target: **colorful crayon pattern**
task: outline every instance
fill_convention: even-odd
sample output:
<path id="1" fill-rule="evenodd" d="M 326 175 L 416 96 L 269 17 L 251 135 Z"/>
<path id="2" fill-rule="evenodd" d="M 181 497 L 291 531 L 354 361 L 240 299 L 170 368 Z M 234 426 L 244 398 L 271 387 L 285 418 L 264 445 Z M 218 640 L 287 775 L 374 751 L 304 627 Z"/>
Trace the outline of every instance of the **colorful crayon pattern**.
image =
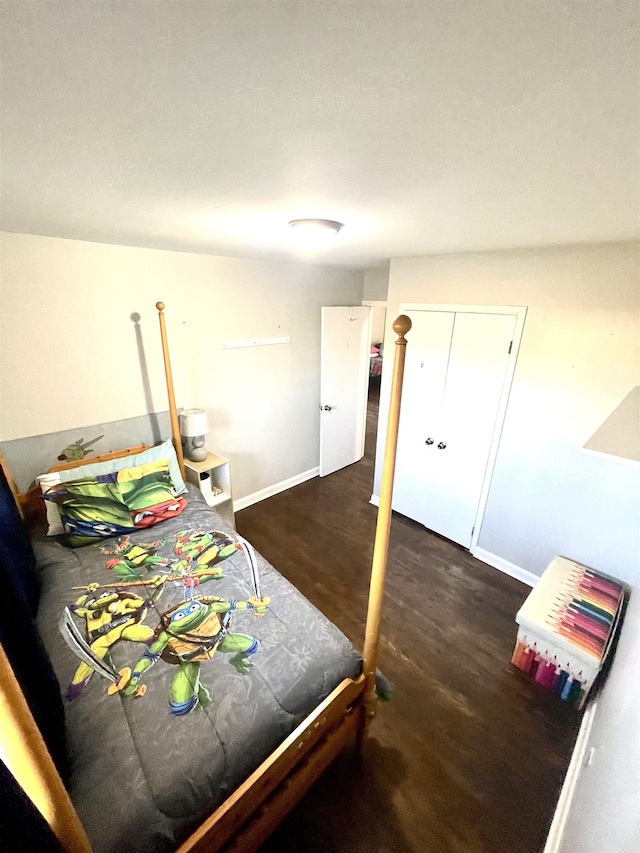
<path id="1" fill-rule="evenodd" d="M 518 641 L 512 657 L 512 663 L 543 688 L 558 695 L 563 700 L 580 707 L 590 686 L 582 676 L 582 672 L 575 674 L 561 667 L 557 662 L 556 658 L 549 660 L 534 647 L 530 647 L 525 643 Z"/>
<path id="2" fill-rule="evenodd" d="M 584 568 L 577 568 L 566 580 L 566 589 L 557 595 L 548 619 L 554 633 L 564 636 L 575 646 L 602 660 L 606 651 L 608 641 L 614 628 L 616 617 L 622 602 L 624 591 L 621 584 L 590 569 Z"/>
<path id="3" fill-rule="evenodd" d="M 531 633 L 525 629 L 519 636 L 512 658 L 512 663 L 543 688 L 554 693 L 564 700 L 581 707 L 606 654 L 624 598 L 624 587 L 620 583 L 593 570 L 574 563 L 569 571 L 559 580 L 556 574 L 550 576 L 546 592 L 550 592 L 544 628 L 529 621 Z M 553 648 L 553 641 L 543 639 L 543 633 L 547 636 L 562 636 L 575 648 L 575 655 L 566 655 L 558 648 Z M 575 663 L 583 660 L 583 669 Z M 573 663 L 567 662 L 566 657 L 572 657 Z M 556 558 L 567 564 L 564 558 Z M 538 619 L 542 620 L 538 609 Z"/>

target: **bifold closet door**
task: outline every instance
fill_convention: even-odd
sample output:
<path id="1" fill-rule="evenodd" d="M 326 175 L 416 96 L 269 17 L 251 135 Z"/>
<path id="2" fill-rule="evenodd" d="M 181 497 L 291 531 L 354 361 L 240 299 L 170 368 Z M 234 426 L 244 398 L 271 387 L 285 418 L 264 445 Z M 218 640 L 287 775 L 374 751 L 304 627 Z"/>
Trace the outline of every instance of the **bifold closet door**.
<path id="1" fill-rule="evenodd" d="M 427 452 L 429 446 L 425 444 L 440 432 L 440 422 L 455 316 L 454 312 L 406 311 L 412 322 L 410 344 L 407 348 L 398 439 L 393 498 L 393 509 L 426 525 L 425 514 L 429 501 L 427 497 L 429 472 L 427 462 L 439 461 Z"/>
<path id="2" fill-rule="evenodd" d="M 465 547 L 470 545 L 493 439 L 516 319 L 514 315 L 458 312 L 425 312 L 409 312 L 418 334 L 412 330 L 412 347 L 410 373 L 413 381 L 404 390 L 399 440 L 399 465 L 397 469 L 395 509 Z M 450 330 L 448 342 L 445 337 L 448 326 Z M 423 315 L 431 316 L 434 320 L 424 320 Z"/>

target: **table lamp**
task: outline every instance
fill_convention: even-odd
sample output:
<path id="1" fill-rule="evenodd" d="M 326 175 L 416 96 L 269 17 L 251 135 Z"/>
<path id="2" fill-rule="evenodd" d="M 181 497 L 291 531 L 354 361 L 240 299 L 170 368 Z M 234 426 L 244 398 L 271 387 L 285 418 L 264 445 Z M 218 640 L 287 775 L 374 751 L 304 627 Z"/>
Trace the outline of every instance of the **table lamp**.
<path id="1" fill-rule="evenodd" d="M 205 460 L 207 456 L 207 452 L 204 446 L 205 442 L 205 437 L 208 431 L 207 415 L 205 409 L 186 409 L 181 412 L 179 416 L 181 436 L 185 439 L 183 443 L 185 455 L 189 460 L 196 462 L 201 462 Z"/>

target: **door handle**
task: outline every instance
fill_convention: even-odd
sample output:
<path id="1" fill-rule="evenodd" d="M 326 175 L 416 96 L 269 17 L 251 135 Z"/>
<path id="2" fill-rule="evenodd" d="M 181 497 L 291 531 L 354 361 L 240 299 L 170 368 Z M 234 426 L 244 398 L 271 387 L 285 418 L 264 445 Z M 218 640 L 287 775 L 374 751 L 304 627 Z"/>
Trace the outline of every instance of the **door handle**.
<path id="1" fill-rule="evenodd" d="M 324 406 L 324 411 L 331 411 L 332 409 L 332 407 L 327 405 Z"/>
<path id="2" fill-rule="evenodd" d="M 428 445 L 433 445 L 434 441 L 434 439 L 430 437 L 426 439 L 425 444 Z"/>
<path id="3" fill-rule="evenodd" d="M 438 443 L 437 447 L 441 450 L 445 449 L 447 445 L 446 444 L 446 443 L 442 441 Z"/>

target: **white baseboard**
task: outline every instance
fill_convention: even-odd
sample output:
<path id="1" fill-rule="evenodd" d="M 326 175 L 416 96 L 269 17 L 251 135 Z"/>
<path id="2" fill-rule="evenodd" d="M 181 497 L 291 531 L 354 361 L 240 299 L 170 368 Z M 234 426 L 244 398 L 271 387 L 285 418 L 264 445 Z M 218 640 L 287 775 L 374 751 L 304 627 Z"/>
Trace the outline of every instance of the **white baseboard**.
<path id="1" fill-rule="evenodd" d="M 597 699 L 587 705 L 585 710 L 572 756 L 556 808 L 543 853 L 559 853 L 570 808 L 580 772 L 585 764 L 585 759 L 589 738 L 595 715 Z"/>
<path id="2" fill-rule="evenodd" d="M 534 588 L 539 579 L 538 576 L 498 556 L 479 548 L 471 549 L 471 554 L 481 561 Z M 374 506 L 379 507 L 379 495 L 372 494 L 369 502 Z"/>
<path id="3" fill-rule="evenodd" d="M 315 467 L 299 474 L 254 493 L 234 501 L 233 506 L 235 513 L 265 499 L 287 490 L 319 475 L 319 467 Z"/>
<path id="4" fill-rule="evenodd" d="M 472 555 L 481 561 L 534 588 L 539 579 L 538 576 L 498 556 L 478 547 L 471 551 Z M 314 468 L 267 488 L 234 502 L 234 511 L 238 511 L 251 505 L 308 480 L 319 474 L 319 468 Z M 380 497 L 372 493 L 369 503 L 379 508 Z"/>
<path id="5" fill-rule="evenodd" d="M 528 585 L 534 587 L 540 578 L 536 575 L 498 556 L 479 548 L 475 548 L 471 552 L 474 557 L 483 562 Z"/>

